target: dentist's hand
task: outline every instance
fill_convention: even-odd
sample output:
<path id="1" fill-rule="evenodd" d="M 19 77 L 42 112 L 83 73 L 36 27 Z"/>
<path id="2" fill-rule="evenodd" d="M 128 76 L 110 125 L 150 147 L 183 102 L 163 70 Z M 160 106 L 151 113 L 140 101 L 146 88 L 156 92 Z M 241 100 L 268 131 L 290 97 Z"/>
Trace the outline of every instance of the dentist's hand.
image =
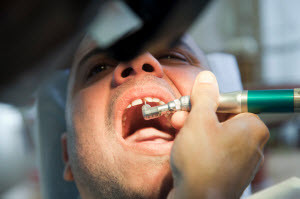
<path id="1" fill-rule="evenodd" d="M 191 96 L 192 109 L 190 113 L 178 113 L 173 115 L 172 122 L 175 128 L 181 129 L 174 142 L 171 154 L 171 166 L 174 179 L 174 188 L 168 198 L 201 198 L 232 199 L 239 198 L 244 190 L 253 178 L 263 160 L 263 148 L 269 137 L 269 132 L 266 126 L 256 115 L 249 113 L 245 113 L 239 114 L 223 122 L 219 122 L 216 112 L 218 104 L 218 85 L 214 75 L 211 72 L 205 71 L 199 74 L 196 79 L 193 88 Z"/>

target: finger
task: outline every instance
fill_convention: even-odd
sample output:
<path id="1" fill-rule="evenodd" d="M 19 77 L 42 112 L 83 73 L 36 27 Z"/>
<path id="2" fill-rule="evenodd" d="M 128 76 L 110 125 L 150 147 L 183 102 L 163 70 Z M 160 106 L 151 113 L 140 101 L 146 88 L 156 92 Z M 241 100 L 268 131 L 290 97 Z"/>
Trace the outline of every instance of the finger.
<path id="1" fill-rule="evenodd" d="M 240 132 L 241 132 L 250 139 L 251 139 L 262 149 L 268 140 L 270 135 L 269 136 L 269 131 L 265 124 L 264 124 L 256 114 L 250 113 L 241 113 L 226 121 L 222 124 L 225 129 L 228 128 L 228 130 L 231 129 L 231 131 Z"/>
<path id="2" fill-rule="evenodd" d="M 191 97 L 191 103 L 192 105 L 191 114 L 195 115 L 199 118 L 197 118 L 201 124 L 205 124 L 207 120 L 211 122 L 211 121 L 218 122 L 217 115 L 216 117 L 216 112 L 218 104 L 219 93 L 217 81 L 213 73 L 209 71 L 203 71 L 198 75 L 193 86 Z"/>
<path id="3" fill-rule="evenodd" d="M 183 126 L 186 119 L 188 115 L 188 112 L 184 111 L 180 111 L 176 112 L 172 115 L 171 120 L 171 124 L 175 129 L 180 130 Z"/>

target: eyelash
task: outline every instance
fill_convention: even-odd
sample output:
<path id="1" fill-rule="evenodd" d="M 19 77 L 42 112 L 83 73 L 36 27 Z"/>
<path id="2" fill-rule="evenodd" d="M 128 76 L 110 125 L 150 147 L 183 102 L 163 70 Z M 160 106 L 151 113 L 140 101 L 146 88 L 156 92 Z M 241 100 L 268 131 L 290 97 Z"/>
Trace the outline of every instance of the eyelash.
<path id="1" fill-rule="evenodd" d="M 95 75 L 108 69 L 112 67 L 110 65 L 105 63 L 100 63 L 102 64 L 96 64 L 96 65 L 92 67 L 87 76 L 87 79 L 89 79 L 93 77 Z"/>
<path id="2" fill-rule="evenodd" d="M 185 62 L 189 61 L 188 60 L 185 56 L 177 52 L 169 52 L 171 53 L 167 53 L 161 56 L 157 57 L 158 60 L 162 60 L 164 59 L 169 60 L 173 59 Z"/>
<path id="3" fill-rule="evenodd" d="M 177 60 L 183 62 L 188 62 L 188 59 L 183 55 L 177 52 L 170 52 L 168 53 L 167 53 L 157 57 L 156 59 L 159 60 Z M 96 65 L 92 67 L 87 76 L 87 80 L 91 78 L 99 73 L 104 71 L 112 67 L 112 66 L 106 63 L 99 63 L 101 64 L 96 64 Z"/>

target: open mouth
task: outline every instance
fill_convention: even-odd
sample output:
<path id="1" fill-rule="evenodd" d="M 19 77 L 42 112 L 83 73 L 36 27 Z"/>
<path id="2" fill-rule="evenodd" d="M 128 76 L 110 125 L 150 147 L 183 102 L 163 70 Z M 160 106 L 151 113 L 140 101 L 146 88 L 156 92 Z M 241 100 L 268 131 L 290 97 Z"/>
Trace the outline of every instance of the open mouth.
<path id="1" fill-rule="evenodd" d="M 128 142 L 140 142 L 163 143 L 175 140 L 176 130 L 171 126 L 170 115 L 165 115 L 159 118 L 151 120 L 144 120 L 142 113 L 142 106 L 146 103 L 152 106 L 156 106 L 161 105 L 166 103 L 158 98 L 146 97 L 141 99 L 136 99 L 129 104 L 125 110 L 122 117 L 122 135 L 124 139 Z"/>
<path id="2" fill-rule="evenodd" d="M 137 84 L 124 92 L 119 97 L 115 103 L 116 105 L 115 110 L 115 121 L 116 119 L 115 127 L 120 143 L 124 148 L 124 150 L 152 156 L 162 156 L 169 155 L 175 138 L 178 132 L 175 128 L 173 128 L 170 121 L 171 115 L 164 116 L 151 120 L 144 120 L 142 113 L 142 106 L 146 103 L 152 106 L 162 105 L 177 98 L 179 96 L 175 96 L 168 87 L 162 84 L 158 84 L 153 81 L 150 83 L 144 81 L 142 86 Z"/>

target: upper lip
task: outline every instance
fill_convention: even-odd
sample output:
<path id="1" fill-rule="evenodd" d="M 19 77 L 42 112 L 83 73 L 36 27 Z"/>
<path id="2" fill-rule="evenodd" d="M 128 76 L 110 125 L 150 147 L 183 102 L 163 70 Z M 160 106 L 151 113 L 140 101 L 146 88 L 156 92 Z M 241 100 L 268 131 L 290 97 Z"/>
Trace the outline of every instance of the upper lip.
<path id="1" fill-rule="evenodd" d="M 120 95 L 118 100 L 116 102 L 115 111 L 114 109 L 115 115 L 115 122 L 116 120 L 115 127 L 116 131 L 121 139 L 123 139 L 122 132 L 122 120 L 123 114 L 125 110 L 130 103 L 136 99 L 142 99 L 146 97 L 158 98 L 166 103 L 175 99 L 175 97 L 166 87 L 150 82 L 152 83 L 148 83 L 141 85 L 143 86 L 135 86 L 127 90 L 121 95 Z"/>

